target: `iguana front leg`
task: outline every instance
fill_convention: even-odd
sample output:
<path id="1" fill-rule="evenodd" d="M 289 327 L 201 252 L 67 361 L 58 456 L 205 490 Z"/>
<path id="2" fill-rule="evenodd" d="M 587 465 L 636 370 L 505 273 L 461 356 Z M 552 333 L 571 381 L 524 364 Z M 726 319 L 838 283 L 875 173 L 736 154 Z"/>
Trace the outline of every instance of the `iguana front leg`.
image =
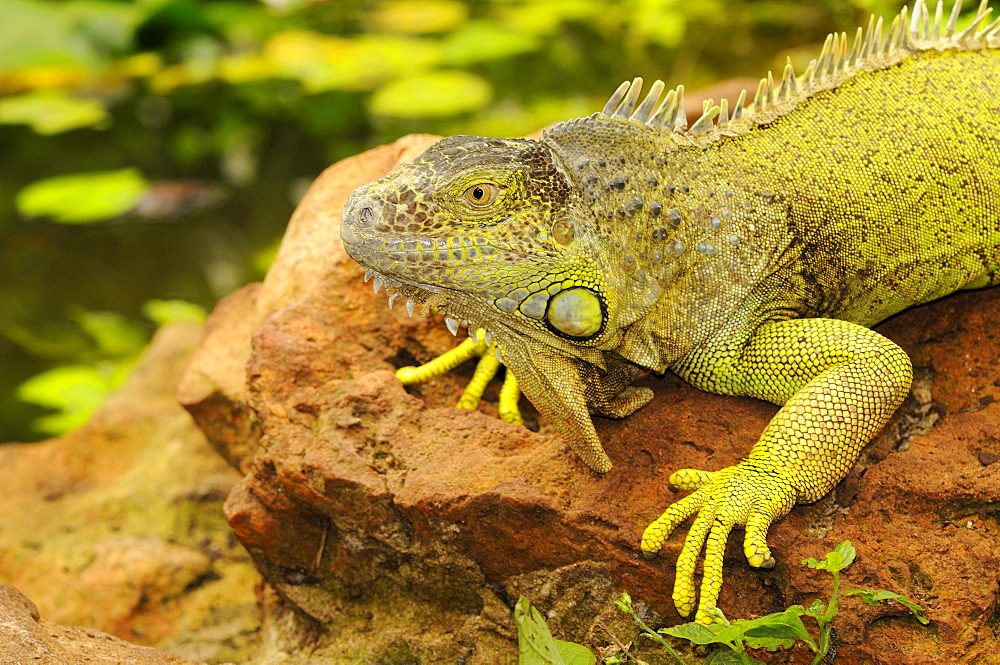
<path id="1" fill-rule="evenodd" d="M 642 372 L 639 367 L 614 354 L 606 354 L 604 369 L 539 346 L 511 345 L 505 353 L 504 362 L 508 365 L 498 404 L 501 419 L 512 424 L 524 425 L 517 403 L 522 387 L 515 374 L 524 376 L 524 392 L 540 412 L 552 422 L 565 440 L 589 467 L 603 473 L 611 468 L 611 462 L 604 451 L 590 418 L 590 414 L 623 419 L 653 399 L 653 392 L 646 387 L 638 388 L 629 385 Z M 421 383 L 446 373 L 475 356 L 479 359 L 474 375 L 457 403 L 457 408 L 476 409 L 487 384 L 496 374 L 501 364 L 496 343 L 486 343 L 485 332 L 480 329 L 458 346 L 418 367 L 402 367 L 395 373 L 405 386 Z"/>
<path id="2" fill-rule="evenodd" d="M 472 332 L 471 337 L 456 347 L 420 366 L 407 366 L 397 369 L 396 375 L 404 385 L 419 384 L 446 373 L 463 363 L 473 358 L 478 358 L 477 366 L 473 376 L 456 405 L 457 408 L 475 410 L 478 406 L 487 385 L 496 375 L 501 364 L 497 354 L 495 344 L 487 341 L 486 332 L 482 329 L 477 329 Z M 498 407 L 500 418 L 506 422 L 517 425 L 524 424 L 518 405 L 520 391 L 513 372 L 507 371 L 500 391 Z"/>
<path id="3" fill-rule="evenodd" d="M 723 556 L 729 533 L 734 527 L 745 527 L 744 554 L 754 567 L 774 565 L 765 537 L 770 524 L 788 512 L 795 503 L 816 501 L 836 485 L 851 468 L 864 445 L 884 426 L 908 393 L 912 374 L 911 363 L 903 350 L 874 331 L 844 321 L 828 319 L 798 319 L 765 324 L 744 341 L 712 341 L 690 352 L 674 370 L 697 387 L 714 392 L 753 396 L 783 405 L 743 462 L 714 473 L 685 469 L 671 475 L 669 483 L 695 492 L 669 508 L 662 516 L 647 527 L 641 540 L 641 550 L 653 557 L 676 526 L 690 515 L 698 512 L 678 559 L 673 599 L 680 615 L 688 616 L 695 606 L 694 574 L 697 557 L 705 545 L 704 571 L 695 621 L 711 623 L 705 608 L 716 603 L 722 583 Z"/>

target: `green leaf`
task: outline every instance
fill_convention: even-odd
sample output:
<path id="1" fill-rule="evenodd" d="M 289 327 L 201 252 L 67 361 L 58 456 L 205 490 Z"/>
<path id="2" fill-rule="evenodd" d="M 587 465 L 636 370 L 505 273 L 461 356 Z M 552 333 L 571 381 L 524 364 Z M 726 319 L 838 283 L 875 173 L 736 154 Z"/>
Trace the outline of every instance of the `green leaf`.
<path id="1" fill-rule="evenodd" d="M 484 79 L 465 71 L 439 71 L 430 73 L 398 79 L 387 84 L 375 92 L 371 99 L 371 111 L 377 115 L 404 118 L 418 118 L 448 116 L 476 110 L 486 105 L 492 97 L 492 89 Z"/>
<path id="2" fill-rule="evenodd" d="M 73 319 L 95 343 L 98 350 L 102 355 L 116 357 L 136 355 L 142 350 L 148 340 L 148 336 L 145 330 L 116 313 L 106 312 L 83 311 L 74 315 Z"/>
<path id="3" fill-rule="evenodd" d="M 818 599 L 815 599 L 806 610 L 806 614 L 813 617 L 825 617 L 827 607 L 825 603 Z"/>
<path id="4" fill-rule="evenodd" d="M 138 171 L 130 168 L 116 171 L 100 172 L 53 177 L 32 183 L 18 192 L 16 199 L 17 210 L 23 215 L 31 217 L 50 217 L 56 222 L 68 224 L 80 224 L 109 219 L 130 211 L 148 191 L 147 183 Z"/>
<path id="5" fill-rule="evenodd" d="M 842 560 L 840 571 L 852 564 L 856 557 L 856 551 L 851 542 L 849 541 L 844 541 L 838 545 L 835 549 L 836 552 L 840 553 Z"/>
<path id="6" fill-rule="evenodd" d="M 631 30 L 644 39 L 668 48 L 677 46 L 684 37 L 686 25 L 686 15 L 679 2 L 657 0 L 652 2 L 640 0 L 638 9 L 631 18 Z"/>
<path id="7" fill-rule="evenodd" d="M 731 622 L 726 617 L 720 608 L 714 605 L 709 605 L 705 607 L 705 614 L 712 619 L 715 624 L 719 624 L 725 626 L 730 626 Z"/>
<path id="8" fill-rule="evenodd" d="M 853 596 L 859 596 L 865 604 L 874 605 L 878 605 L 881 601 L 890 600 L 896 601 L 911 610 L 915 616 L 921 623 L 925 625 L 929 624 L 929 619 L 926 618 L 925 610 L 921 605 L 910 600 L 905 596 L 886 590 L 851 589 L 843 591 L 844 595 Z"/>
<path id="9" fill-rule="evenodd" d="M 504 23 L 514 32 L 536 35 L 550 35 L 558 32 L 562 23 L 569 21 L 586 21 L 596 16 L 603 15 L 613 21 L 628 13 L 628 8 L 619 9 L 616 3 L 603 2 L 599 0 L 535 0 L 531 2 L 510 3 L 503 9 Z M 632 4 L 625 6 L 630 8 Z"/>
<path id="10" fill-rule="evenodd" d="M 539 40 L 527 34 L 509 30 L 495 24 L 483 22 L 472 22 L 445 38 L 443 45 L 443 63 L 461 67 L 483 61 L 508 58 L 515 55 L 536 51 L 540 45 Z"/>
<path id="11" fill-rule="evenodd" d="M 31 0 L 0 0 L 0 70 L 20 70 L 19 74 L 28 73 L 24 79 L 30 87 L 36 82 L 43 86 L 52 82 L 47 75 L 60 68 L 63 73 L 72 74 L 74 79 L 87 78 L 87 70 L 93 71 L 106 62 L 109 54 L 123 51 L 130 46 L 135 27 L 155 2 L 113 2 L 81 0 L 66 0 L 59 2 Z M 38 81 L 34 81 L 30 68 L 37 68 Z"/>
<path id="12" fill-rule="evenodd" d="M 0 334 L 33 356 L 55 360 L 66 360 L 75 358 L 90 346 L 90 340 L 80 331 L 79 327 L 66 321 L 43 321 L 30 326 L 18 324 L 0 325 Z"/>
<path id="13" fill-rule="evenodd" d="M 815 569 L 820 569 L 827 570 L 831 572 L 839 572 L 851 564 L 856 559 L 856 552 L 850 541 L 845 541 L 840 544 L 831 552 L 827 554 L 824 561 L 818 561 L 813 558 L 809 558 L 803 561 L 803 564 Z"/>
<path id="14" fill-rule="evenodd" d="M 113 362 L 103 362 L 96 365 L 74 365 L 57 367 L 38 374 L 21 383 L 16 390 L 17 397 L 22 401 L 57 410 L 59 412 L 40 417 L 33 423 L 36 430 L 49 435 L 57 435 L 75 428 L 87 422 L 93 413 L 111 392 L 123 384 L 128 372 L 134 363 L 132 359 Z"/>
<path id="15" fill-rule="evenodd" d="M 274 35 L 268 40 L 263 54 L 265 59 L 280 74 L 300 81 L 308 93 L 316 93 L 332 90 L 370 90 L 390 79 L 422 72 L 440 63 L 442 50 L 440 44 L 433 40 L 395 35 L 375 35 L 352 38 L 335 37 L 309 31 L 284 31 Z"/>
<path id="16" fill-rule="evenodd" d="M 534 608 L 526 597 L 522 596 L 515 607 L 514 612 L 515 622 L 518 628 L 519 665 L 566 665 L 564 660 L 544 620 L 538 610 Z"/>
<path id="17" fill-rule="evenodd" d="M 376 27 L 383 31 L 416 34 L 442 33 L 453 29 L 467 19 L 468 9 L 464 4 L 455 0 L 388 0 L 379 4 L 373 18 Z"/>
<path id="18" fill-rule="evenodd" d="M 705 665 L 766 665 L 766 664 L 747 654 L 734 651 L 730 649 L 718 649 L 709 655 L 705 661 Z"/>
<path id="19" fill-rule="evenodd" d="M 772 650 L 777 647 L 790 648 L 796 641 L 800 640 L 805 642 L 815 649 L 815 642 L 800 618 L 807 611 L 800 605 L 793 605 L 783 611 L 755 619 L 742 621 L 744 629 L 746 642 L 754 648 L 765 648 Z"/>
<path id="20" fill-rule="evenodd" d="M 696 644 L 703 645 L 718 643 L 717 632 L 703 625 L 693 622 L 687 623 L 660 629 L 658 632 L 672 636 L 686 639 Z M 712 626 L 718 626 L 716 623 Z"/>
<path id="21" fill-rule="evenodd" d="M 582 645 L 568 641 L 556 640 L 555 643 L 558 651 L 563 661 L 567 665 L 594 665 L 596 662 L 596 656 L 589 649 Z"/>
<path id="22" fill-rule="evenodd" d="M 109 120 L 109 115 L 101 103 L 95 100 L 76 97 L 62 91 L 44 91 L 21 94 L 0 99 L 0 124 L 26 124 L 39 134 L 52 135 L 84 127 L 91 127 L 102 124 Z"/>
<path id="23" fill-rule="evenodd" d="M 207 314 L 203 308 L 196 304 L 181 300 L 150 300 L 144 304 L 142 310 L 144 315 L 153 321 L 159 326 L 178 321 L 196 323 L 202 323 L 207 319 Z"/>

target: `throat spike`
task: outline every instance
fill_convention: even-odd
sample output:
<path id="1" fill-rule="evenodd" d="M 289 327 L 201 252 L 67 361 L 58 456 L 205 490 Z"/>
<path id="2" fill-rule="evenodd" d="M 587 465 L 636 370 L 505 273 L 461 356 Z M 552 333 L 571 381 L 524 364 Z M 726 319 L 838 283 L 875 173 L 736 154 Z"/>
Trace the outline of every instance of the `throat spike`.
<path id="1" fill-rule="evenodd" d="M 929 38 L 935 40 L 940 40 L 943 22 L 944 3 L 943 0 L 938 0 L 936 7 L 933 25 L 930 31 L 927 30 L 927 23 L 928 17 L 925 13 L 924 20 L 924 28 L 925 38 Z"/>
<path id="2" fill-rule="evenodd" d="M 717 126 L 720 128 L 726 127 L 729 123 L 729 118 L 728 99 L 722 98 L 719 106 L 720 110 L 717 121 Z"/>

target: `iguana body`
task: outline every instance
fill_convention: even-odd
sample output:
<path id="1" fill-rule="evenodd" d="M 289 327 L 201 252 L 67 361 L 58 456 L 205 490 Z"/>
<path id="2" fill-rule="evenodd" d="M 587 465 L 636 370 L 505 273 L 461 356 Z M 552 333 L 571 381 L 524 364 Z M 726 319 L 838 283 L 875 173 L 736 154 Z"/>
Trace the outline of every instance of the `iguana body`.
<path id="1" fill-rule="evenodd" d="M 694 564 L 705 543 L 705 571 L 697 620 L 718 597 L 725 543 L 733 526 L 746 527 L 745 552 L 752 566 L 774 565 L 765 541 L 767 527 L 795 504 L 821 498 L 848 472 L 864 444 L 885 424 L 910 390 L 911 362 L 898 346 L 866 328 L 905 308 L 960 290 L 1000 283 L 1000 37 L 984 3 L 971 29 L 961 34 L 918 1 L 910 23 L 905 10 L 882 41 L 881 22 L 858 36 L 849 55 L 846 38 L 833 34 L 819 59 L 799 78 L 788 67 L 780 85 L 764 80 L 751 108 L 708 107 L 688 130 L 681 110 L 682 88 L 660 103 L 661 83 L 639 104 L 640 81 L 621 87 L 602 113 L 558 124 L 537 141 L 452 137 L 436 143 L 418 159 L 354 193 L 345 207 L 341 236 L 350 255 L 378 274 L 391 290 L 491 333 L 499 353 L 528 397 L 592 469 L 604 472 L 611 466 L 594 430 L 589 414 L 624 417 L 650 400 L 649 390 L 628 387 L 643 369 L 672 370 L 701 390 L 762 398 L 782 406 L 744 462 L 716 473 L 682 470 L 670 482 L 697 491 L 668 509 L 643 535 L 642 550 L 654 554 L 677 523 L 698 512 L 678 562 L 674 599 L 682 615 L 694 609 Z"/>

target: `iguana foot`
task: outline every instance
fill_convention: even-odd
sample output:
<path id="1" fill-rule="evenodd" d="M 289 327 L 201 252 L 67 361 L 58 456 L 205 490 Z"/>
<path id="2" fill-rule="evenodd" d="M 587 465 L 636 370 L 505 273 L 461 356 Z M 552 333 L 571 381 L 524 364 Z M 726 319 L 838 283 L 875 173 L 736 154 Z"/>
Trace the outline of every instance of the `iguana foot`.
<path id="1" fill-rule="evenodd" d="M 477 409 L 487 385 L 497 373 L 501 364 L 495 351 L 495 344 L 487 342 L 486 331 L 477 328 L 472 336 L 454 348 L 418 367 L 408 366 L 397 369 L 396 375 L 404 385 L 412 385 L 422 383 L 451 371 L 459 365 L 475 357 L 479 359 L 474 375 L 456 404 L 457 408 L 473 410 Z M 524 425 L 518 406 L 520 392 L 515 377 L 508 369 L 500 392 L 499 405 L 500 418 L 506 422 L 517 425 Z"/>
<path id="2" fill-rule="evenodd" d="M 668 482 L 681 489 L 694 489 L 693 493 L 669 507 L 662 516 L 645 528 L 640 547 L 646 558 L 653 558 L 674 529 L 689 516 L 698 513 L 678 558 L 673 597 L 678 613 L 687 617 L 695 608 L 694 575 L 698 556 L 704 546 L 705 552 L 704 571 L 695 621 L 706 625 L 712 622 L 705 609 L 716 604 L 721 589 L 724 553 L 730 531 L 735 527 L 745 527 L 744 553 L 751 566 L 769 568 L 775 565 L 766 541 L 767 531 L 773 522 L 788 512 L 794 504 L 797 493 L 792 484 L 778 469 L 764 468 L 745 461 L 714 473 L 684 468 L 671 475 Z"/>

